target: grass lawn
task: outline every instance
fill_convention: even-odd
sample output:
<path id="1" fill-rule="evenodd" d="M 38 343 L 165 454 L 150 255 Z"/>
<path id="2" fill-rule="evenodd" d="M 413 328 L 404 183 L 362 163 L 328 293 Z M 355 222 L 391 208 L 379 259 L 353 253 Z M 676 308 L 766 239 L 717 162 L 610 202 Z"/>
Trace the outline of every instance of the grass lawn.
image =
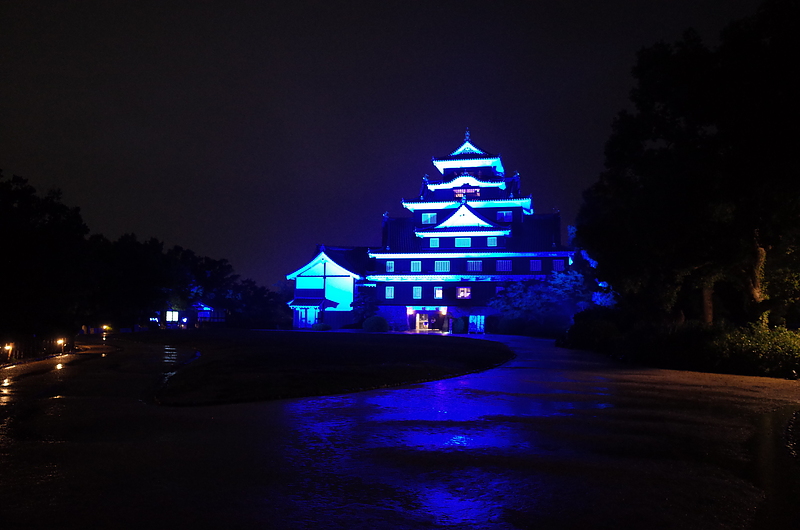
<path id="1" fill-rule="evenodd" d="M 243 402 L 342 393 L 434 380 L 486 369 L 508 361 L 515 356 L 504 344 L 456 336 L 356 333 L 278 331 L 221 330 L 136 333 L 135 341 L 163 344 L 198 350 L 201 354 L 197 359 L 183 366 L 157 392 L 157 402 L 166 405 L 202 405 Z"/>

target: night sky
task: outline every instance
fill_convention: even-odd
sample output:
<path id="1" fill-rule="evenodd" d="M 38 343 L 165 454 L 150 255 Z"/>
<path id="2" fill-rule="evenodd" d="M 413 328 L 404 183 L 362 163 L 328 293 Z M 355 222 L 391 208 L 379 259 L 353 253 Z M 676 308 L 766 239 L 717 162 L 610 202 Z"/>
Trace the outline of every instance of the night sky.
<path id="1" fill-rule="evenodd" d="M 502 155 L 506 171 L 521 173 L 523 193 L 531 193 L 538 213 L 561 209 L 564 225 L 573 223 L 582 192 L 602 171 L 604 145 L 614 115 L 627 105 L 636 50 L 661 40 L 674 41 L 691 26 L 712 46 L 727 22 L 756 13 L 757 0 L 654 0 L 469 2 L 193 1 L 24 1 L 0 6 L 0 167 L 6 176 L 26 176 L 39 191 L 60 187 L 65 204 L 79 207 L 92 232 L 115 238 L 129 232 L 188 247 L 201 255 L 228 259 L 239 273 L 269 287 L 312 258 L 316 244 L 378 246 L 382 212 L 402 215 L 401 199 L 417 196 L 422 174 L 434 174 L 431 157 L 448 154 L 462 143 L 466 126 L 477 146 Z"/>

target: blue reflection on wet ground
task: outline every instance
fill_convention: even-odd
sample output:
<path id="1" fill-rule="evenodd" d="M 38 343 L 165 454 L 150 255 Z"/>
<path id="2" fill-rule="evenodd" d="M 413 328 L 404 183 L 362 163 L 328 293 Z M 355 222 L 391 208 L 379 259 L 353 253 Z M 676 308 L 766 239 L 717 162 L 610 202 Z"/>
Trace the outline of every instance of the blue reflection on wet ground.
<path id="1" fill-rule="evenodd" d="M 506 370 L 524 365 L 524 360 L 488 372 L 403 388 L 299 400 L 286 404 L 297 442 L 287 455 L 292 462 L 336 477 L 393 489 L 414 499 L 414 507 L 406 510 L 408 518 L 438 525 L 478 528 L 514 528 L 503 523 L 504 507 L 508 499 L 519 498 L 521 491 L 538 491 L 546 497 L 548 485 L 542 475 L 530 475 L 521 480 L 507 469 L 486 463 L 486 459 L 515 455 L 524 459 L 544 458 L 573 451 L 546 438 L 538 427 L 542 421 L 556 421 L 560 418 L 612 407 L 606 382 L 585 373 L 580 381 L 550 371 L 545 382 L 532 379 L 544 375 L 535 370 Z M 391 498 L 369 500 L 348 498 L 348 492 L 339 491 L 348 501 L 389 509 Z M 427 467 L 420 468 L 418 458 L 411 455 L 431 454 Z M 571 388 L 577 382 L 580 389 Z"/>

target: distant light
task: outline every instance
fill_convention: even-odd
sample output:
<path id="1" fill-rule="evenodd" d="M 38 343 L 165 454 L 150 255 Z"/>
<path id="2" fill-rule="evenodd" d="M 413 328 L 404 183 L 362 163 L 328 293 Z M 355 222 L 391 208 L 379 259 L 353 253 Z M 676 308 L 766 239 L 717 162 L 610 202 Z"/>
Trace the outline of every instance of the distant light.
<path id="1" fill-rule="evenodd" d="M 439 309 L 439 310 L 442 315 L 446 315 L 447 313 L 448 307 L 446 306 L 441 306 Z"/>
<path id="2" fill-rule="evenodd" d="M 58 345 L 63 345 L 65 341 L 63 340 L 65 339 L 59 339 L 56 341 Z"/>
<path id="3" fill-rule="evenodd" d="M 56 369 L 60 370 L 63 369 L 63 364 L 59 363 L 56 365 Z"/>

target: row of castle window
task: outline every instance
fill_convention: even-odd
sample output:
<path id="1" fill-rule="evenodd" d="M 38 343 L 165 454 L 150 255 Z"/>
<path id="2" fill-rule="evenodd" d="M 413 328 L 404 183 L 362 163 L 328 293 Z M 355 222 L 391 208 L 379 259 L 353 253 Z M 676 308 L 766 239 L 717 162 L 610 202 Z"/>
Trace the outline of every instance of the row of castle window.
<path id="1" fill-rule="evenodd" d="M 495 261 L 495 272 L 512 272 L 512 260 L 508 259 L 500 259 Z M 483 260 L 466 260 L 466 271 L 471 272 L 479 272 L 483 271 Z M 451 266 L 449 260 L 436 260 L 434 263 L 434 272 L 450 272 Z M 565 260 L 552 260 L 552 271 L 565 271 Z M 532 272 L 542 271 L 542 260 L 530 260 L 529 269 Z M 422 261 L 410 261 L 410 272 L 422 272 Z M 386 273 L 391 273 L 395 272 L 395 261 L 385 261 Z"/>
<path id="2" fill-rule="evenodd" d="M 513 219 L 513 211 L 496 211 L 496 221 L 501 222 L 511 222 Z M 422 224 L 436 224 L 438 217 L 437 213 L 421 213 L 421 220 Z"/>
<path id="3" fill-rule="evenodd" d="M 454 246 L 458 248 L 468 248 L 472 246 L 472 237 L 455 237 L 454 240 Z M 486 237 L 486 247 L 497 247 L 498 239 L 497 237 Z M 433 238 L 429 238 L 429 248 L 440 248 L 440 238 L 435 238 L 431 237 Z"/>
<path id="4" fill-rule="evenodd" d="M 456 299 L 471 299 L 471 287 L 458 286 L 460 287 L 456 287 Z M 413 286 L 412 291 L 412 295 L 413 299 L 422 299 L 423 291 L 423 286 Z M 433 299 L 443 299 L 444 288 L 441 286 L 433 286 Z M 395 286 L 385 286 L 385 297 L 387 300 L 394 299 L 395 295 Z"/>

